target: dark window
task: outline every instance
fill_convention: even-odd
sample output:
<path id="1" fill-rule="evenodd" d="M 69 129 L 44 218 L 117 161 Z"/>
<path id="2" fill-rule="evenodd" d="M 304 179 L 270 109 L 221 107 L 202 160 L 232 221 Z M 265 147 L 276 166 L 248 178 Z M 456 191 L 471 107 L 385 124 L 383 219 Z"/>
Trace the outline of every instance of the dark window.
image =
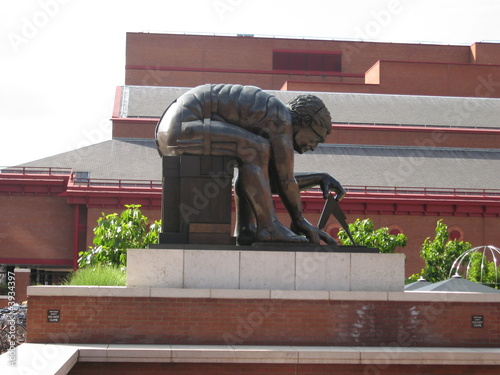
<path id="1" fill-rule="evenodd" d="M 80 171 L 76 171 L 75 173 L 74 171 L 74 182 L 77 183 L 87 183 L 89 178 L 89 172 Z"/>
<path id="2" fill-rule="evenodd" d="M 325 71 L 325 60 L 326 56 L 322 54 L 312 54 L 308 56 L 308 70 L 317 71 Z"/>
<path id="3" fill-rule="evenodd" d="M 0 265 L 0 295 L 7 295 L 9 291 L 8 284 L 8 278 L 9 272 L 13 273 L 15 268 L 14 266 Z"/>
<path id="4" fill-rule="evenodd" d="M 289 70 L 289 60 L 288 53 L 278 52 L 274 52 L 273 57 L 273 69 L 282 70 Z"/>
<path id="5" fill-rule="evenodd" d="M 65 281 L 65 279 L 69 276 L 69 272 L 65 271 L 58 271 L 57 269 L 53 270 L 44 270 L 32 269 L 30 276 L 31 281 L 31 285 L 58 285 Z"/>
<path id="6" fill-rule="evenodd" d="M 294 53 L 296 54 L 289 54 L 290 66 L 290 70 L 308 70 L 308 56 L 305 54 Z"/>
<path id="7" fill-rule="evenodd" d="M 341 54 L 312 53 L 310 52 L 296 52 L 274 51 L 273 54 L 273 70 L 292 70 L 318 72 L 341 72 Z"/>
<path id="8" fill-rule="evenodd" d="M 340 72 L 341 70 L 341 55 L 324 55 L 325 59 L 325 71 L 336 71 Z"/>

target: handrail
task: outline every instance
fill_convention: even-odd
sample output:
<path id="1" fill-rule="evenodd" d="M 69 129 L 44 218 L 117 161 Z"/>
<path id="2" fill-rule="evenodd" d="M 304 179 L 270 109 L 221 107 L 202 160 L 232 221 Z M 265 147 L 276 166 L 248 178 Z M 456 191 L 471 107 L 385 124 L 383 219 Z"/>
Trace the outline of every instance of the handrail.
<path id="1" fill-rule="evenodd" d="M 349 193 L 359 193 L 367 195 L 381 195 L 385 194 L 398 195 L 405 195 L 444 196 L 463 196 L 500 197 L 500 189 L 482 189 L 460 188 L 445 188 L 423 187 L 401 187 L 379 186 L 366 186 L 348 185 L 343 188 Z M 311 189 L 319 191 L 319 188 Z"/>
<path id="2" fill-rule="evenodd" d="M 111 179 L 89 178 L 84 178 L 76 177 L 74 172 L 71 168 L 53 167 L 8 167 L 0 170 L 0 177 L 2 174 L 43 175 L 58 176 L 65 175 L 69 175 L 72 184 L 82 187 L 95 187 L 99 186 L 120 187 L 162 188 L 162 184 L 160 180 Z M 500 189 L 488 189 L 454 188 L 420 187 L 370 186 L 348 185 L 344 187 L 348 193 L 358 193 L 368 195 L 382 195 L 386 194 L 395 195 L 412 195 L 435 196 L 462 196 L 500 197 Z M 313 188 L 308 191 L 315 192 L 319 192 L 319 188 Z"/>
<path id="3" fill-rule="evenodd" d="M 107 179 L 85 178 L 78 178 L 72 175 L 71 181 L 75 186 L 82 187 L 98 187 L 96 186 L 109 187 L 127 188 L 131 187 L 150 188 L 150 189 L 157 188 L 162 188 L 162 184 L 161 180 L 142 180 L 120 179 Z"/>
<path id="4" fill-rule="evenodd" d="M 34 174 L 57 175 L 69 175 L 73 172 L 71 168 L 57 167 L 32 167 L 20 166 L 18 167 L 5 167 L 0 169 L 0 174 L 20 174 L 25 175 Z"/>

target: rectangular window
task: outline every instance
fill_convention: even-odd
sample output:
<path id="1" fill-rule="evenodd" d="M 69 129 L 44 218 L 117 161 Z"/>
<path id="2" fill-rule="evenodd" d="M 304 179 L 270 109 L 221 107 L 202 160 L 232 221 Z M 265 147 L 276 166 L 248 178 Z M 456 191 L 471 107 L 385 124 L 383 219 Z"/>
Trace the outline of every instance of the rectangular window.
<path id="1" fill-rule="evenodd" d="M 277 52 L 273 52 L 273 69 L 278 70 L 290 70 L 289 65 L 289 60 L 288 53 Z"/>
<path id="2" fill-rule="evenodd" d="M 273 69 L 276 70 L 302 71 L 317 72 L 341 72 L 341 53 L 304 52 L 290 51 L 273 51 Z"/>
<path id="3" fill-rule="evenodd" d="M 0 295 L 7 295 L 9 290 L 8 285 L 8 276 L 9 272 L 14 272 L 14 266 L 12 266 L 2 265 L 4 264 L 0 265 Z"/>
<path id="4" fill-rule="evenodd" d="M 89 172 L 81 171 L 78 171 L 74 172 L 74 182 L 77 183 L 88 183 L 89 177 Z"/>

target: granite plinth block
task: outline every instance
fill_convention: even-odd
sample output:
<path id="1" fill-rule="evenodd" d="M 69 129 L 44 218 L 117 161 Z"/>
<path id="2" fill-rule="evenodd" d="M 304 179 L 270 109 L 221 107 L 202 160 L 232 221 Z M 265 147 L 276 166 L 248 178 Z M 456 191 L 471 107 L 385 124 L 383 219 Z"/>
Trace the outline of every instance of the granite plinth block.
<path id="1" fill-rule="evenodd" d="M 134 287 L 208 289 L 277 290 L 340 291 L 378 291 L 391 292 L 404 291 L 404 254 L 379 254 L 372 249 L 360 248 L 358 252 L 354 251 L 355 247 L 349 247 L 350 252 L 342 247 L 333 248 L 326 246 L 304 247 L 305 251 L 298 251 L 295 246 L 292 252 L 285 247 L 276 247 L 276 251 L 263 251 L 250 247 L 226 246 L 197 246 L 193 245 L 179 246 L 172 246 L 168 248 L 130 249 L 127 258 L 127 287 Z M 267 249 L 275 247 L 267 244 Z"/>

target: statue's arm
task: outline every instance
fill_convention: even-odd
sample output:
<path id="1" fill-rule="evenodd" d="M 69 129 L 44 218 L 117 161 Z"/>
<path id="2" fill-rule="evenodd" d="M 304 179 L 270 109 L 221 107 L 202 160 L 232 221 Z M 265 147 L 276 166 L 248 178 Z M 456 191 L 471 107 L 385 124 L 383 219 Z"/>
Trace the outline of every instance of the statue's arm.
<path id="1" fill-rule="evenodd" d="M 274 138 L 280 140 L 276 142 L 272 142 L 272 154 L 270 166 L 271 183 L 273 192 L 274 193 L 279 195 L 293 222 L 302 218 L 302 210 L 300 193 L 300 189 L 293 173 L 293 144 L 288 144 L 280 137 Z"/>
<path id="2" fill-rule="evenodd" d="M 325 199 L 329 196 L 330 191 L 334 191 L 337 196 L 337 200 L 341 200 L 345 196 L 346 192 L 340 183 L 328 173 L 298 173 L 294 176 L 301 191 L 315 186 L 319 186 L 323 193 Z"/>
<path id="3" fill-rule="evenodd" d="M 294 232 L 305 234 L 311 243 L 319 244 L 320 239 L 327 243 L 336 243 L 333 239 L 325 233 L 307 221 L 303 216 L 299 186 L 293 172 L 293 143 L 291 135 L 287 136 L 274 137 L 271 142 L 272 148 L 272 154 L 270 166 L 270 170 L 271 178 L 283 204 L 286 208 L 290 216 L 292 222 L 291 227 Z"/>
<path id="4" fill-rule="evenodd" d="M 295 178 L 299 187 L 300 191 L 305 190 L 319 185 L 322 180 L 324 176 L 324 173 L 296 173 Z"/>

